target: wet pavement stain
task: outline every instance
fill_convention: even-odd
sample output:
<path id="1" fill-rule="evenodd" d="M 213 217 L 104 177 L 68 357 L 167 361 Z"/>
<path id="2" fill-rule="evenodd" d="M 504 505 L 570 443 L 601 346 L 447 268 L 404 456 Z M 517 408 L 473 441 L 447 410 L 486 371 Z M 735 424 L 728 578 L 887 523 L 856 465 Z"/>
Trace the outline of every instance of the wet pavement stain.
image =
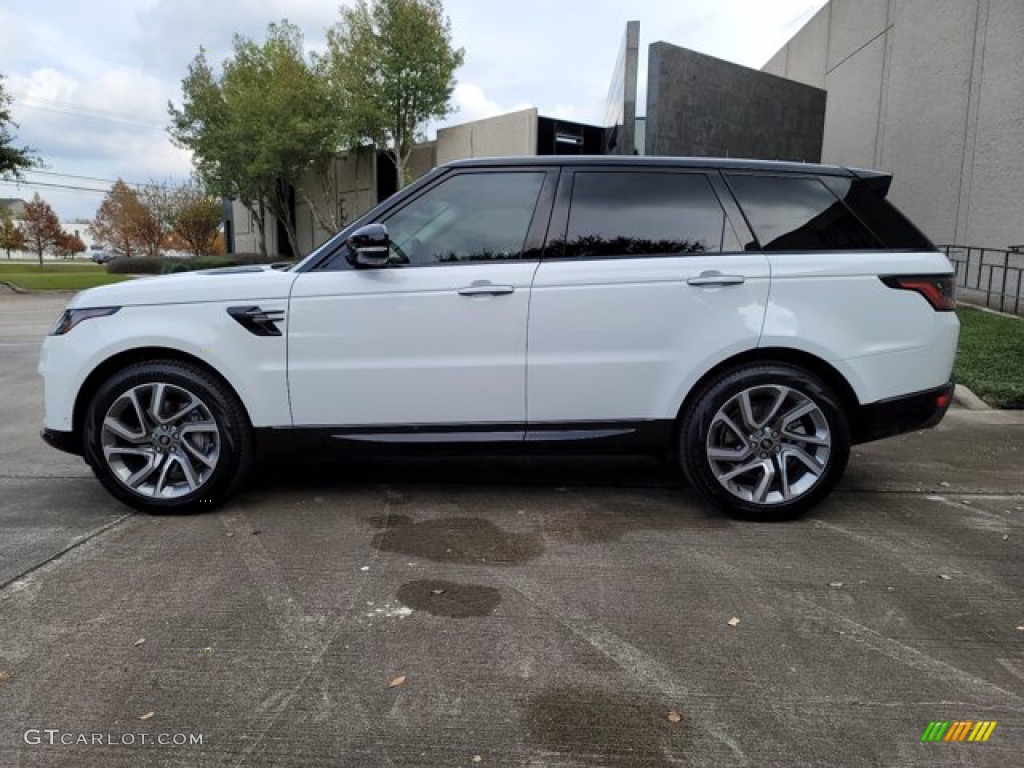
<path id="1" fill-rule="evenodd" d="M 390 515 L 371 519 L 371 523 L 383 529 L 373 537 L 373 546 L 381 551 L 393 552 L 439 562 L 461 564 L 515 565 L 537 558 L 545 550 L 539 534 L 519 534 L 505 531 L 489 521 L 476 518 L 443 518 L 415 522 L 406 515 Z"/>
<path id="2" fill-rule="evenodd" d="M 500 591 L 492 587 L 435 580 L 418 580 L 401 585 L 397 593 L 398 600 L 411 609 L 428 612 L 432 615 L 453 618 L 484 617 L 490 615 L 501 601 Z"/>
<path id="3" fill-rule="evenodd" d="M 714 508 L 682 503 L 674 492 L 635 491 L 632 498 L 617 495 L 595 501 L 592 494 L 584 495 L 567 488 L 564 493 L 568 503 L 559 514 L 548 516 L 542 523 L 544 533 L 572 544 L 584 545 L 617 542 L 627 535 L 643 531 L 711 531 L 729 527 L 733 524 Z M 634 498 L 642 493 L 646 498 Z"/>
<path id="4" fill-rule="evenodd" d="M 600 689 L 566 688 L 548 689 L 530 700 L 525 718 L 530 736 L 537 746 L 592 768 L 673 768 L 687 752 L 690 742 L 689 726 L 684 712 L 677 706 L 645 696 L 611 692 Z M 672 723 L 665 718 L 670 709 L 682 712 L 682 722 Z"/>

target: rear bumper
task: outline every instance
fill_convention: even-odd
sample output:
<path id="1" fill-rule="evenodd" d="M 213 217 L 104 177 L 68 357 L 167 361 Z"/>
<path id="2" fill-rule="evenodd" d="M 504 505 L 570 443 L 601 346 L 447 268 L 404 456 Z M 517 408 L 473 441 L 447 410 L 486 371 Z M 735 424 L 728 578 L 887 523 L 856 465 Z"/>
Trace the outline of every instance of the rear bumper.
<path id="1" fill-rule="evenodd" d="M 54 430 L 44 427 L 41 431 L 41 437 L 50 446 L 64 452 L 76 455 L 82 455 L 82 447 L 75 433 Z"/>
<path id="2" fill-rule="evenodd" d="M 943 386 L 926 391 L 884 400 L 861 406 L 855 421 L 852 425 L 854 443 L 863 443 L 915 430 L 933 427 L 941 421 L 952 402 L 954 382 L 950 381 Z"/>

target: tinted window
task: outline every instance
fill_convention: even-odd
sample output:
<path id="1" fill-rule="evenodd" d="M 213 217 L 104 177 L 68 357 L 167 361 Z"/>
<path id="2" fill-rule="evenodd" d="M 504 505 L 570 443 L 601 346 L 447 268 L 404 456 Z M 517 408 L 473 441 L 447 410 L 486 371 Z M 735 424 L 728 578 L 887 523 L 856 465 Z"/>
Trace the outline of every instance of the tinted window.
<path id="1" fill-rule="evenodd" d="M 397 264 L 424 265 L 443 263 L 520 259 L 544 177 L 543 172 L 462 173 L 445 180 L 386 219 L 392 245 L 392 261 Z"/>
<path id="2" fill-rule="evenodd" d="M 896 208 L 886 198 L 890 179 L 886 177 L 874 177 L 853 179 L 828 176 L 824 181 L 829 187 L 858 217 L 876 236 L 886 249 L 935 250 L 934 244 Z"/>
<path id="3" fill-rule="evenodd" d="M 779 177 L 729 174 L 727 179 L 755 234 L 764 250 L 775 251 L 859 250 L 880 248 L 880 242 L 818 178 Z"/>
<path id="4" fill-rule="evenodd" d="M 628 255 L 683 254 L 721 251 L 727 225 L 725 214 L 706 177 L 698 174 L 663 173 L 577 172 L 574 179 L 564 255 L 570 257 L 606 257 Z M 737 240 L 729 228 L 728 248 L 738 249 Z"/>

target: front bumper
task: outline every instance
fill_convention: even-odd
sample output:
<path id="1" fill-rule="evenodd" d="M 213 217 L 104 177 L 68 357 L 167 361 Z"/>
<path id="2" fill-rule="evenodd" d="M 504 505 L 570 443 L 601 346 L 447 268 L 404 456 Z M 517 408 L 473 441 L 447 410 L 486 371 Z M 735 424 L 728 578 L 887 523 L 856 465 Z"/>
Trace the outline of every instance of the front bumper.
<path id="1" fill-rule="evenodd" d="M 64 452 L 81 456 L 83 453 L 81 442 L 76 434 L 71 432 L 65 432 L 47 428 L 43 428 L 40 433 L 43 440 L 52 447 Z"/>
<path id="2" fill-rule="evenodd" d="M 953 400 L 954 383 L 952 380 L 943 386 L 922 392 L 888 399 L 861 406 L 852 426 L 854 443 L 862 443 L 880 439 L 911 431 L 933 427 L 941 421 Z"/>

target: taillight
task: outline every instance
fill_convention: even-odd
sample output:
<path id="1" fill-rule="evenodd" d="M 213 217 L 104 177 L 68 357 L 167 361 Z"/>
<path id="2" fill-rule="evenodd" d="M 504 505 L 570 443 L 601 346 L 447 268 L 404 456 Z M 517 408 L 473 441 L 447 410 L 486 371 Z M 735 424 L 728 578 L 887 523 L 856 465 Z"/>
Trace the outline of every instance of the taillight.
<path id="1" fill-rule="evenodd" d="M 933 308 L 938 311 L 951 311 L 955 309 L 955 275 L 947 274 L 941 275 L 905 275 L 881 276 L 881 281 L 891 288 L 914 291 L 924 297 Z"/>

